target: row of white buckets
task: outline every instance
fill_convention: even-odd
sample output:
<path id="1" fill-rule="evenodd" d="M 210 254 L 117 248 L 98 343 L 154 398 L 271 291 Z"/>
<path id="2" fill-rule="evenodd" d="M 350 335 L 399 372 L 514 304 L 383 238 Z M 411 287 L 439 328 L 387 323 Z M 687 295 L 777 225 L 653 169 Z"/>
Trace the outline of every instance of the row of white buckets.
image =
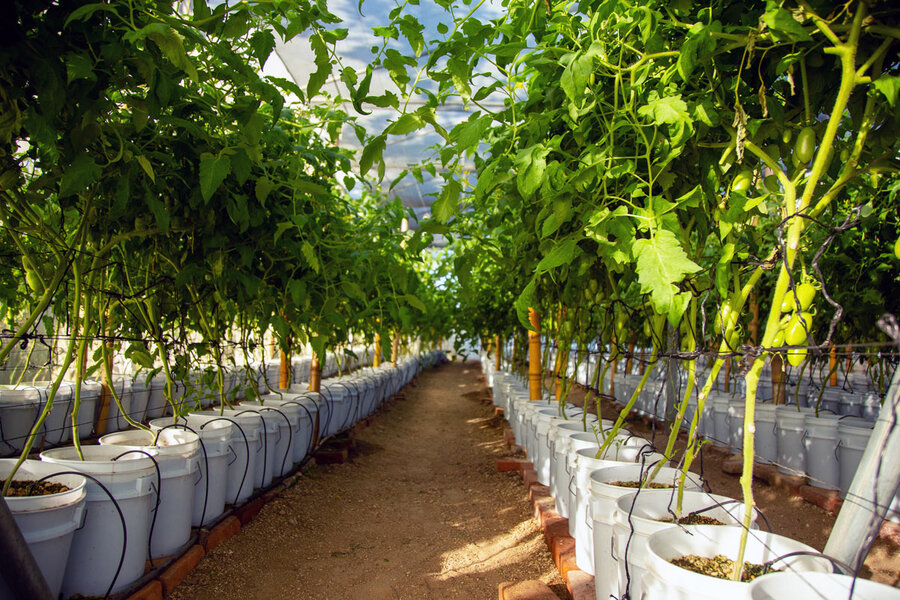
<path id="1" fill-rule="evenodd" d="M 69 491 L 43 496 L 7 497 L 8 504 L 55 597 L 101 596 L 124 591 L 144 576 L 147 558 L 159 559 L 175 555 L 192 543 L 192 527 L 209 526 L 222 518 L 228 505 L 240 505 L 258 489 L 291 472 L 313 449 L 316 422 L 321 438 L 337 433 L 371 414 L 423 368 L 439 360 L 439 352 L 399 363 L 397 368 L 370 369 L 353 376 L 324 381 L 322 395 L 300 390 L 266 399 L 261 403 L 240 403 L 232 409 L 199 410 L 178 418 L 152 419 L 148 429 L 112 433 L 100 438 L 100 445 L 82 445 L 82 458 L 73 446 L 44 450 L 39 460 L 26 460 L 15 474 L 17 480 L 47 479 L 67 486 Z M 0 459 L 0 478 L 6 479 L 14 467 L 15 459 Z M 13 599 L 12 593 L 0 579 L 0 600 Z"/>
<path id="2" fill-rule="evenodd" d="M 807 579 L 820 586 L 822 576 L 839 590 L 845 577 L 832 572 L 832 563 L 807 545 L 758 528 L 754 514 L 745 560 L 760 564 L 775 561 L 772 567 L 780 572 L 761 576 L 753 585 L 701 575 L 676 566 L 669 561 L 682 555 L 725 556 L 735 560 L 742 530 L 743 503 L 706 492 L 698 476 L 665 466 L 665 458 L 651 449 L 646 440 L 622 431 L 599 452 L 612 424 L 571 405 L 562 408 L 551 398 L 531 402 L 523 378 L 494 369 L 491 361 L 483 359 L 483 367 L 494 390 L 494 403 L 502 407 L 517 440 L 533 463 L 539 482 L 549 487 L 559 513 L 568 519 L 569 533 L 575 539 L 577 568 L 595 576 L 596 600 L 627 597 L 633 600 L 720 600 L 724 598 L 795 599 L 840 597 L 830 594 L 831 587 L 813 587 L 805 596 L 800 592 L 790 596 L 778 591 L 778 580 L 793 589 L 806 585 Z M 858 581 L 854 599 L 900 599 L 900 590 L 867 581 Z M 719 520 L 723 525 L 675 525 L 678 485 L 684 481 L 680 516 L 696 513 Z"/>

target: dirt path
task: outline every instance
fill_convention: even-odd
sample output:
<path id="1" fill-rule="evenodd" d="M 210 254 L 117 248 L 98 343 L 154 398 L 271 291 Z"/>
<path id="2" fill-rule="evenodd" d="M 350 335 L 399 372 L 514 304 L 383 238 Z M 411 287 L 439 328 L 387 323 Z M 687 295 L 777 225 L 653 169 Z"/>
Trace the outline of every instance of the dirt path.
<path id="1" fill-rule="evenodd" d="M 347 464 L 313 467 L 278 499 L 268 504 L 239 534 L 216 548 L 170 597 L 176 600 L 323 599 L 333 600 L 432 599 L 484 599 L 496 597 L 499 582 L 541 578 L 563 596 L 564 586 L 554 567 L 517 475 L 494 472 L 493 458 L 507 453 L 489 405 L 477 363 L 454 364 L 426 371 L 406 391 L 406 399 L 394 402 L 357 436 L 357 454 Z"/>

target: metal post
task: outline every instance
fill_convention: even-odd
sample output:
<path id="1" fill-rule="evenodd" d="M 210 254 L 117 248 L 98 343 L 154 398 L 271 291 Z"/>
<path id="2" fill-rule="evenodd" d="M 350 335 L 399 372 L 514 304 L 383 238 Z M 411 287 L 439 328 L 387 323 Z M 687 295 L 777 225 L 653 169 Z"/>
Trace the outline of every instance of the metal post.
<path id="1" fill-rule="evenodd" d="M 878 419 L 824 550 L 825 554 L 859 569 L 880 529 L 890 504 L 900 485 L 900 463 L 897 459 L 900 455 L 900 369 L 896 369 Z"/>
<path id="2" fill-rule="evenodd" d="M 42 573 L 13 517 L 5 499 L 0 495 L 0 554 L 3 558 L 0 562 L 0 575 L 10 589 L 14 598 L 25 598 L 37 600 L 53 600 L 52 593 Z"/>

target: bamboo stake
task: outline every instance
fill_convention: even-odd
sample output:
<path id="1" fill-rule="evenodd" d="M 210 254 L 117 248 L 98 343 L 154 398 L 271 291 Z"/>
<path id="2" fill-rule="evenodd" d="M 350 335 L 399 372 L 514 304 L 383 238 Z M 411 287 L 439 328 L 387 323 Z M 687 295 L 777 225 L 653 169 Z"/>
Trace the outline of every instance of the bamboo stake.
<path id="1" fill-rule="evenodd" d="M 773 404 L 781 405 L 786 403 L 785 384 L 785 375 L 783 359 L 780 354 L 774 354 L 771 361 L 772 373 L 771 377 L 773 390 Z"/>
<path id="2" fill-rule="evenodd" d="M 502 353 L 501 336 L 497 333 L 495 340 L 495 370 L 497 371 L 501 370 Z"/>
<path id="3" fill-rule="evenodd" d="M 392 367 L 396 368 L 398 363 L 399 347 L 399 334 L 398 330 L 394 330 L 393 335 L 392 343 L 391 362 Z"/>
<path id="4" fill-rule="evenodd" d="M 289 354 L 282 350 L 280 353 L 279 389 L 285 390 L 289 388 L 292 380 L 291 361 Z"/>
<path id="5" fill-rule="evenodd" d="M 309 384 L 308 387 L 309 391 L 316 392 L 320 392 L 321 388 L 321 367 L 319 358 L 317 353 L 313 350 L 310 366 Z"/>
<path id="6" fill-rule="evenodd" d="M 528 371 L 529 389 L 529 400 L 534 401 L 539 401 L 542 396 L 542 377 L 541 356 L 540 333 L 540 316 L 534 308 L 529 308 L 529 319 L 532 329 L 528 331 L 529 351 L 529 367 Z"/>
<path id="7" fill-rule="evenodd" d="M 382 361 L 381 338 L 380 334 L 376 333 L 375 338 L 374 346 L 373 367 L 380 367 Z"/>
<path id="8" fill-rule="evenodd" d="M 625 369 L 625 373 L 626 375 L 631 373 L 633 361 L 633 356 L 635 345 L 635 341 L 633 336 L 628 348 L 628 357 L 626 358 Z"/>
<path id="9" fill-rule="evenodd" d="M 729 394 L 730 390 L 730 382 L 732 366 L 732 357 L 728 356 L 725 360 L 725 371 L 724 392 Z"/>
<path id="10" fill-rule="evenodd" d="M 837 362 L 836 347 L 832 342 L 829 354 L 829 373 L 830 371 L 829 384 L 831 386 L 838 386 L 837 366 Z"/>

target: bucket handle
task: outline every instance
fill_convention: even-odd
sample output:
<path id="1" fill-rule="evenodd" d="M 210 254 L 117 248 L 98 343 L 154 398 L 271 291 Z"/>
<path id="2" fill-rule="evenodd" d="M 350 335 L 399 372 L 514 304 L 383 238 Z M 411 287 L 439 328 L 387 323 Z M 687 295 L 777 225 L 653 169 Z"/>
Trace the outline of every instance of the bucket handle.
<path id="1" fill-rule="evenodd" d="M 610 552 L 611 556 L 614 561 L 618 562 L 619 560 L 617 553 L 617 548 L 615 531 L 611 537 L 611 543 Z"/>

